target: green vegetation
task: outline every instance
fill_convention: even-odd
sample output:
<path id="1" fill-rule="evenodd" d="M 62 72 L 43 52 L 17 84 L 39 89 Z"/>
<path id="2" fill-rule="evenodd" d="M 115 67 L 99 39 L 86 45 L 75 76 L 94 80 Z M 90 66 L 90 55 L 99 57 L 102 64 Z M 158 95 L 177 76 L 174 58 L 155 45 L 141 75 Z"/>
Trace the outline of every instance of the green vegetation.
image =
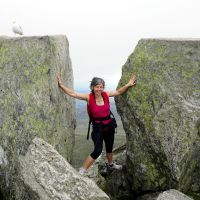
<path id="1" fill-rule="evenodd" d="M 200 200 L 200 193 L 194 193 L 190 192 L 190 193 L 185 194 L 191 197 L 195 200 Z"/>

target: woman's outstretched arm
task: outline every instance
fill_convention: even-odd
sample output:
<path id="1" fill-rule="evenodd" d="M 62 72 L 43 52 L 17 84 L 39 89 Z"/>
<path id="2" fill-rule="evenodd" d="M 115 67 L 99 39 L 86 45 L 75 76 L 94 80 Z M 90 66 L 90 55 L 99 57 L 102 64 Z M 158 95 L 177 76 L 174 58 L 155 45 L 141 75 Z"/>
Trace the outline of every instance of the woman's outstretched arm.
<path id="1" fill-rule="evenodd" d="M 84 100 L 88 101 L 89 97 L 89 96 L 88 94 L 78 93 L 75 91 L 69 88 L 65 87 L 63 83 L 62 82 L 60 75 L 56 75 L 58 76 L 56 77 L 58 82 L 58 85 L 61 90 L 68 95 L 77 99 Z"/>
<path id="2" fill-rule="evenodd" d="M 127 91 L 129 87 L 131 87 L 135 85 L 136 83 L 136 76 L 133 74 L 128 83 L 115 91 L 108 91 L 107 93 L 109 97 L 112 97 L 120 95 Z"/>

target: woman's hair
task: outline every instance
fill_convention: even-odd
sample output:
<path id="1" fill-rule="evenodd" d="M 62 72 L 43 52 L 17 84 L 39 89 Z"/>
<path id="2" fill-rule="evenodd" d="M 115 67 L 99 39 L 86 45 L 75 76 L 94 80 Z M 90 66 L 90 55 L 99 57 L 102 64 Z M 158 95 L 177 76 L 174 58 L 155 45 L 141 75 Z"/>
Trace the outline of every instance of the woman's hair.
<path id="1" fill-rule="evenodd" d="M 90 86 L 91 92 L 93 89 L 93 87 L 99 84 L 102 84 L 104 89 L 105 85 L 105 81 L 101 78 L 97 77 L 94 77 L 91 82 Z"/>

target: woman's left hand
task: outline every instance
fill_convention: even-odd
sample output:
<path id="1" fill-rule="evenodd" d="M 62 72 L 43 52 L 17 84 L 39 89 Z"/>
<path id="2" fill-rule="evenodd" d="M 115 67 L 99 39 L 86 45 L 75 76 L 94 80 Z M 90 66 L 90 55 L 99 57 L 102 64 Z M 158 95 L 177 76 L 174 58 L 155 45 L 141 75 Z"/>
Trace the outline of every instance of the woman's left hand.
<path id="1" fill-rule="evenodd" d="M 56 77 L 57 78 L 58 84 L 59 88 L 62 83 L 61 78 L 61 77 L 58 73 Z"/>
<path id="2" fill-rule="evenodd" d="M 137 80 L 135 75 L 133 74 L 128 83 L 129 86 L 131 86 L 135 85 Z"/>

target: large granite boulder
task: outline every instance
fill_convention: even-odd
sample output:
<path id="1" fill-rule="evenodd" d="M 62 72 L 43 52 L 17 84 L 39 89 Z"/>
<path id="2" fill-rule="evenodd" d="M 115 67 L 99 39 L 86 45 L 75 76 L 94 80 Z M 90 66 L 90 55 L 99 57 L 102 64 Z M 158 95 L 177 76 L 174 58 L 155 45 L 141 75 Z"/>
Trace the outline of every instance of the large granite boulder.
<path id="1" fill-rule="evenodd" d="M 182 193 L 176 190 L 172 189 L 169 190 L 164 192 L 159 195 L 157 199 L 156 197 L 156 200 L 193 200 L 193 199 Z"/>
<path id="2" fill-rule="evenodd" d="M 79 174 L 59 153 L 50 145 L 43 140 L 39 138 L 34 138 L 33 142 L 31 143 L 25 156 L 20 156 L 20 163 L 21 169 L 22 179 L 25 184 L 29 189 L 35 198 L 33 199 L 52 200 L 58 199 L 61 200 L 109 200 L 109 198 L 103 191 L 99 189 L 95 182 L 90 179 Z"/>
<path id="3" fill-rule="evenodd" d="M 70 162 L 72 158 L 72 153 L 74 142 L 75 114 L 75 103 L 73 99 L 66 96 L 58 89 L 56 78 L 56 73 L 61 73 L 64 82 L 66 86 L 73 88 L 73 77 L 70 57 L 69 56 L 68 42 L 66 36 L 58 36 L 26 37 L 9 38 L 5 37 L 0 37 L 0 190 L 6 199 L 30 199 L 29 190 L 20 179 L 19 156 L 25 155 L 30 144 L 33 138 L 37 136 L 43 139 L 55 147 L 60 154 Z"/>
<path id="4" fill-rule="evenodd" d="M 129 57 L 122 70 L 122 76 L 118 86 L 119 87 L 127 83 L 132 73 L 137 74 L 137 85 L 130 89 L 122 95 L 116 98 L 117 109 L 122 119 L 123 124 L 127 137 L 127 149 L 126 153 L 127 159 L 126 164 L 133 191 L 141 192 L 163 190 L 171 188 L 176 188 L 184 192 L 189 191 L 200 192 L 200 93 L 200 40 L 187 40 L 141 39 L 134 51 Z"/>
<path id="5" fill-rule="evenodd" d="M 163 192 L 159 192 L 146 194 L 137 198 L 137 200 L 192 200 L 194 199 L 186 195 L 181 192 L 174 189 L 171 189 Z"/>

